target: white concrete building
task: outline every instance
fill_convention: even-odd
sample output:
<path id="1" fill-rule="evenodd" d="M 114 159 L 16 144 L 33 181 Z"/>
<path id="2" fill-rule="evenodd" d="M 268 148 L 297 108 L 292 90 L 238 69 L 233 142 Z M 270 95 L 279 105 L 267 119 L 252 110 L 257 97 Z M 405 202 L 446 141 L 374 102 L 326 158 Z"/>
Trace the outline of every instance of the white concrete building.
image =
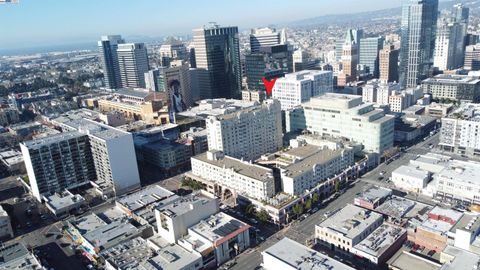
<path id="1" fill-rule="evenodd" d="M 205 183 L 216 184 L 222 187 L 225 193 L 228 188 L 231 193 L 237 193 L 255 199 L 264 200 L 273 196 L 275 192 L 273 170 L 267 168 L 237 159 L 226 156 L 221 151 L 208 151 L 208 152 L 191 158 L 192 168 L 191 174 L 192 178 Z"/>
<path id="2" fill-rule="evenodd" d="M 0 239 L 11 238 L 14 236 L 13 230 L 11 225 L 11 221 L 9 216 L 7 212 L 0 206 Z"/>
<path id="3" fill-rule="evenodd" d="M 315 238 L 320 241 L 320 243 L 340 252 L 352 252 L 353 247 L 358 244 L 383 223 L 383 217 L 381 214 L 350 204 L 347 205 L 319 224 L 315 226 Z"/>
<path id="4" fill-rule="evenodd" d="M 439 146 L 444 150 L 450 151 L 459 154 L 470 156 L 480 156 L 480 136 L 478 136 L 478 131 L 480 128 L 480 105 L 476 104 L 466 104 L 448 116 L 443 118 L 442 119 L 442 123 Z"/>
<path id="5" fill-rule="evenodd" d="M 441 195 L 478 204 L 480 204 L 480 162 L 468 161 L 451 160 L 447 166 L 440 172 L 434 175 L 434 180 L 432 184 L 435 188 L 437 195 Z"/>
<path id="6" fill-rule="evenodd" d="M 218 212 L 219 210 L 218 200 L 211 194 L 204 192 L 195 192 L 184 197 L 180 197 L 176 200 L 165 205 L 160 205 L 155 209 L 155 213 L 157 224 L 157 231 L 160 236 L 171 243 L 176 243 L 178 239 L 187 234 L 187 230 L 192 226 Z"/>
<path id="7" fill-rule="evenodd" d="M 389 105 L 389 97 L 396 92 L 400 91 L 400 85 L 395 82 L 388 82 L 382 81 L 375 79 L 368 82 L 363 88 L 362 92 L 362 96 L 363 102 L 368 103 L 375 103 L 379 105 Z"/>
<path id="8" fill-rule="evenodd" d="M 323 148 L 311 145 L 307 145 L 294 148 L 281 154 L 285 159 L 292 161 L 287 166 L 283 166 L 280 170 L 281 174 L 282 191 L 288 194 L 295 195 L 299 195 L 312 188 L 317 186 L 323 181 L 340 173 L 350 167 L 354 165 L 354 151 L 352 148 L 334 149 Z"/>
<path id="9" fill-rule="evenodd" d="M 273 88 L 272 94 L 272 98 L 280 100 L 282 110 L 289 110 L 305 102 L 309 101 L 311 97 L 326 93 L 333 92 L 333 71 L 320 71 L 307 70 L 288 74 L 281 78 L 278 78 Z"/>
<path id="10" fill-rule="evenodd" d="M 392 181 L 395 185 L 397 187 L 407 191 L 416 192 L 421 192 L 427 185 L 431 178 L 431 173 L 427 171 L 411 166 L 401 166 L 392 172 Z"/>
<path id="11" fill-rule="evenodd" d="M 72 210 L 78 209 L 85 204 L 85 199 L 79 194 L 73 194 L 66 189 L 65 191 L 56 193 L 52 195 L 48 196 L 44 196 L 45 206 L 49 209 L 51 213 L 58 217 L 67 214 Z"/>
<path id="12" fill-rule="evenodd" d="M 277 151 L 282 145 L 282 127 L 280 102 L 276 100 L 266 100 L 263 104 L 249 109 L 244 109 L 233 113 L 220 116 L 212 116 L 207 118 L 206 125 L 208 133 L 208 142 L 209 150 L 219 150 L 225 153 L 225 155 L 235 158 L 246 160 L 253 160 L 257 159 L 263 154 Z"/>
<path id="13" fill-rule="evenodd" d="M 205 268 L 218 266 L 240 254 L 250 246 L 250 240 L 249 225 L 222 212 L 219 212 L 193 226 L 188 229 L 188 234 L 183 238 L 178 240 L 179 245 L 192 252 L 196 252 L 202 255 Z"/>
<path id="14" fill-rule="evenodd" d="M 312 98 L 310 102 L 305 103 L 300 107 L 290 111 L 286 112 L 286 126 L 287 132 L 300 132 L 306 129 L 314 134 L 346 138 L 363 145 L 366 152 L 382 154 L 385 151 L 393 146 L 394 132 L 394 117 L 385 114 L 383 110 L 374 108 L 372 104 L 362 103 L 362 97 L 351 95 L 327 93 L 318 97 Z"/>
<path id="15" fill-rule="evenodd" d="M 299 243 L 288 238 L 284 238 L 261 253 L 263 260 L 263 269 L 268 270 L 278 270 L 282 269 L 289 270 L 301 269 L 324 270 L 352 270 L 355 269 L 314 250 L 300 244 Z"/>

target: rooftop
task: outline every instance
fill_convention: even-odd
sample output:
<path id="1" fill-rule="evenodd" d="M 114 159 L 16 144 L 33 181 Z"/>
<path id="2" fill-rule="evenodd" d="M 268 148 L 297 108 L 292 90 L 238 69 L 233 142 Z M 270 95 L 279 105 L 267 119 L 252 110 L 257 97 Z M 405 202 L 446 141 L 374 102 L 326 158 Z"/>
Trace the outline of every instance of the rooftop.
<path id="1" fill-rule="evenodd" d="M 428 177 L 430 173 L 429 172 L 413 166 L 412 165 L 408 166 L 406 165 L 402 165 L 393 171 L 393 173 L 400 175 L 407 176 L 411 178 L 422 179 L 424 179 Z"/>
<path id="2" fill-rule="evenodd" d="M 355 244 L 354 249 L 364 252 L 368 254 L 376 257 L 380 257 L 387 249 L 406 233 L 406 230 L 386 223 L 384 223 L 370 234 L 366 238 L 356 245 Z"/>
<path id="3" fill-rule="evenodd" d="M 452 258 L 452 259 L 444 264 L 440 269 L 443 270 L 447 270 L 470 269 L 479 269 L 480 265 L 480 255 L 455 247 L 449 245 L 448 244 L 441 254 L 446 254 Z"/>
<path id="4" fill-rule="evenodd" d="M 23 142 L 22 144 L 26 146 L 28 148 L 32 150 L 36 150 L 49 145 L 61 142 L 62 141 L 78 138 L 84 136 L 85 136 L 85 134 L 75 131 L 71 131 L 73 132 L 66 132 L 46 137 L 44 137 L 37 139 Z"/>
<path id="5" fill-rule="evenodd" d="M 77 219 L 70 220 L 70 222 L 82 235 L 95 230 L 107 224 L 107 223 L 95 214 L 91 213 L 93 214 L 86 215 L 81 217 Z"/>
<path id="6" fill-rule="evenodd" d="M 78 131 L 103 140 L 107 140 L 116 138 L 124 136 L 129 133 L 109 126 L 87 119 L 83 118 L 83 119 L 74 120 L 64 123 L 68 127 L 73 130 L 78 130 Z"/>
<path id="7" fill-rule="evenodd" d="M 445 168 L 437 174 L 435 176 L 436 178 L 440 178 L 453 180 L 458 183 L 460 182 L 469 184 L 474 185 L 480 185 L 480 163 L 473 161 L 467 161 L 451 160 Z"/>
<path id="8" fill-rule="evenodd" d="M 48 196 L 46 196 L 46 203 L 52 208 L 56 210 L 57 210 L 77 204 L 85 201 L 85 200 L 81 195 L 77 194 L 73 194 L 69 192 L 64 192 L 60 193 L 56 193 L 52 195 Z"/>
<path id="9" fill-rule="evenodd" d="M 280 260 L 284 263 L 288 265 L 293 269 L 306 270 L 353 270 L 354 268 L 348 266 L 316 251 L 302 245 L 288 238 L 284 238 L 261 253 L 264 255 L 267 254 Z"/>
<path id="10" fill-rule="evenodd" d="M 168 242 L 164 239 L 159 236 L 154 236 L 148 239 L 148 241 L 153 244 L 158 255 L 139 264 L 142 266 L 137 269 L 144 270 L 156 270 L 160 269 L 165 270 L 172 270 L 183 269 L 187 266 L 197 261 L 200 263 L 202 262 L 201 256 L 190 252 L 180 246 L 176 244 L 172 244 Z"/>
<path id="11" fill-rule="evenodd" d="M 433 261 L 427 260 L 423 258 L 409 252 L 401 248 L 390 260 L 389 258 L 388 264 L 395 269 L 404 270 L 416 269 L 429 270 L 440 270 L 441 264 Z"/>
<path id="12" fill-rule="evenodd" d="M 195 210 L 194 204 L 203 204 L 207 203 L 212 200 L 216 198 L 208 197 L 201 192 L 195 192 L 197 193 L 192 193 L 182 197 L 177 197 L 168 204 L 163 204 L 158 206 L 157 209 L 162 212 L 166 215 L 170 217 L 180 216 L 191 211 Z"/>
<path id="13" fill-rule="evenodd" d="M 401 197 L 396 196 L 392 196 L 391 198 L 387 200 L 375 209 L 376 211 L 397 219 L 406 218 L 414 218 L 420 215 L 426 215 L 432 208 L 432 206 L 415 201 Z"/>
<path id="14" fill-rule="evenodd" d="M 128 96 L 144 99 L 153 93 L 151 92 L 149 92 L 142 89 L 125 88 L 121 88 L 114 92 L 114 95 L 124 96 Z"/>
<path id="15" fill-rule="evenodd" d="M 226 114 L 238 111 L 242 109 L 259 105 L 257 102 L 252 102 L 240 100 L 232 99 L 206 99 L 198 102 L 199 106 L 194 107 L 186 111 L 179 113 L 179 115 L 189 117 L 193 117 L 198 116 L 204 118 L 208 116 L 217 116 Z"/>
<path id="16" fill-rule="evenodd" d="M 348 151 L 352 150 L 344 149 L 333 150 L 327 149 L 323 149 L 314 154 L 307 157 L 284 167 L 285 171 L 285 175 L 289 177 L 295 177 L 301 175 L 307 171 L 311 171 L 315 165 L 328 163 L 328 162 L 344 155 Z M 306 155 L 308 151 L 305 151 Z"/>
<path id="17" fill-rule="evenodd" d="M 386 198 L 392 194 L 392 190 L 386 188 L 373 186 L 363 192 L 356 194 L 355 198 L 355 202 L 358 198 L 358 200 L 362 200 L 370 203 L 374 203 L 378 201 Z"/>
<path id="18" fill-rule="evenodd" d="M 263 181 L 270 180 L 273 176 L 272 170 L 258 165 L 252 164 L 248 162 L 237 159 L 231 157 L 225 156 L 222 158 L 214 160 L 208 158 L 207 155 L 209 153 L 203 153 L 191 158 L 196 159 L 209 164 L 219 167 L 233 170 L 237 173 L 257 180 Z"/>
<path id="19" fill-rule="evenodd" d="M 455 225 L 451 230 L 452 232 L 456 232 L 457 229 L 466 231 L 471 233 L 475 233 L 479 231 L 480 225 L 480 218 L 478 215 L 474 215 L 469 213 L 465 213 Z"/>
<path id="20" fill-rule="evenodd" d="M 96 246 L 101 247 L 105 246 L 107 243 L 114 244 L 113 240 L 114 241 L 119 241 L 122 239 L 128 238 L 130 236 L 139 233 L 139 229 L 134 226 L 128 222 L 124 222 L 119 220 L 99 227 L 83 235 L 85 239 Z"/>
<path id="21" fill-rule="evenodd" d="M 148 245 L 147 241 L 140 237 L 137 237 L 123 243 L 102 251 L 100 255 L 104 257 L 105 260 L 119 269 L 128 270 L 133 270 L 138 269 L 141 262 L 154 256 L 155 254 L 153 249 Z"/>
<path id="22" fill-rule="evenodd" d="M 422 80 L 422 84 L 431 84 L 435 83 L 450 84 L 469 84 L 474 85 L 480 83 L 480 81 L 479 77 L 470 76 L 466 75 L 457 75 L 445 74 L 441 74 L 431 78 L 429 78 L 423 81 Z"/>
<path id="23" fill-rule="evenodd" d="M 220 212 L 204 220 L 188 229 L 190 230 L 214 243 L 218 241 L 222 241 L 222 239 L 233 233 L 238 233 L 248 229 L 251 226 L 247 224 L 226 214 L 222 212 Z"/>
<path id="24" fill-rule="evenodd" d="M 344 208 L 341 209 L 333 215 L 322 222 L 318 226 L 322 227 L 327 228 L 333 231 L 341 234 L 348 238 L 352 239 L 363 232 L 368 227 L 373 223 L 380 219 L 382 219 L 382 215 L 378 213 L 351 204 L 347 204 Z"/>
<path id="25" fill-rule="evenodd" d="M 27 270 L 32 269 L 30 270 L 42 269 L 39 263 L 33 255 L 29 253 L 25 246 L 18 242 L 11 244 L 7 245 L 3 245 L 0 248 L 0 269 L 18 269 Z"/>
<path id="26" fill-rule="evenodd" d="M 429 218 L 423 222 L 420 226 L 420 228 L 439 234 L 444 234 L 448 233 L 451 229 L 458 221 L 462 217 L 463 213 L 451 209 L 447 209 L 436 206 L 431 210 L 429 214 Z M 438 220 L 431 217 L 434 216 L 439 216 L 449 218 L 455 223 L 453 224 L 443 220 Z"/>
<path id="27" fill-rule="evenodd" d="M 52 122 L 58 123 L 60 124 L 74 120 L 77 120 L 85 118 L 93 120 L 97 119 L 100 113 L 89 109 L 84 108 L 80 108 L 82 109 L 72 110 L 64 113 L 58 117 L 53 119 L 52 118 Z"/>
<path id="28" fill-rule="evenodd" d="M 135 211 L 146 206 L 165 199 L 169 197 L 174 195 L 174 193 L 168 190 L 157 185 L 150 185 L 140 190 L 130 194 L 121 197 L 116 201 L 126 208 L 131 211 Z"/>

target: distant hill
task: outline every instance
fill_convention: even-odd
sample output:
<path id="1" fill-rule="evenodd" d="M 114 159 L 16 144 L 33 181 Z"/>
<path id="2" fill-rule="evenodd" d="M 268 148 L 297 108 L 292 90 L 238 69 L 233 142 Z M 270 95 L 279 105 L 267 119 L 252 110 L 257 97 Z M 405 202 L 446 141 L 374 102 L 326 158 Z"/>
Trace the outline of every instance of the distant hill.
<path id="1" fill-rule="evenodd" d="M 390 19 L 401 16 L 401 6 L 396 8 L 384 9 L 380 10 L 347 14 L 340 14 L 324 15 L 322 16 L 304 19 L 287 23 L 288 26 L 306 26 L 311 25 L 330 24 L 334 23 L 335 24 L 359 21 L 372 20 Z M 457 0 L 455 1 L 441 1 L 439 5 L 439 10 L 450 8 L 457 3 L 463 3 L 467 6 L 471 8 L 471 13 L 476 14 L 480 13 L 480 0 L 475 1 L 471 0 Z"/>

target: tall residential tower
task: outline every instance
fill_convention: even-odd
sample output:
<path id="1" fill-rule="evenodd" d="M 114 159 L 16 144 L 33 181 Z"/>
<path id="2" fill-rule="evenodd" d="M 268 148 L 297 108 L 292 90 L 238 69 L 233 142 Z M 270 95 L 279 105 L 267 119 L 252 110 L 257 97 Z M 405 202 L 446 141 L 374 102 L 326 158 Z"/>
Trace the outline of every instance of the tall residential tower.
<path id="1" fill-rule="evenodd" d="M 102 36 L 100 41 L 98 41 L 98 45 L 101 55 L 100 55 L 103 67 L 104 76 L 105 84 L 106 88 L 110 89 L 114 89 L 121 88 L 121 79 L 117 54 L 117 49 L 119 44 L 123 44 L 124 42 L 120 35 L 110 35 L 108 36 Z"/>

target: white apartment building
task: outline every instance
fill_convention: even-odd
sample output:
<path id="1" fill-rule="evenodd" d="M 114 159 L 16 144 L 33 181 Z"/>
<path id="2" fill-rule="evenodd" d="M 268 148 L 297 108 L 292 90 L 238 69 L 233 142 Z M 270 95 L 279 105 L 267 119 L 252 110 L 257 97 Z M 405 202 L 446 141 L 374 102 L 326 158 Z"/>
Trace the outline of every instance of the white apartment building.
<path id="1" fill-rule="evenodd" d="M 345 252 L 352 252 L 352 248 L 363 240 L 383 223 L 383 217 L 381 214 L 350 204 L 349 204 L 319 224 L 315 226 L 315 238 L 320 241 L 320 243 L 336 251 Z"/>
<path id="2" fill-rule="evenodd" d="M 400 85 L 395 82 L 390 82 L 390 83 L 382 81 L 376 79 L 370 81 L 363 87 L 362 96 L 363 102 L 368 103 L 375 103 L 379 105 L 389 105 L 389 97 L 394 93 L 400 90 Z"/>
<path id="3" fill-rule="evenodd" d="M 386 150 L 393 146 L 394 132 L 394 117 L 385 114 L 383 110 L 374 108 L 372 104 L 362 102 L 362 97 L 352 95 L 328 93 L 318 97 L 312 98 L 311 101 L 303 104 L 299 108 L 286 112 L 286 126 L 287 132 L 299 132 L 307 130 L 314 134 L 346 138 L 355 142 L 362 144 L 366 152 L 382 154 Z"/>
<path id="4" fill-rule="evenodd" d="M 281 175 L 282 191 L 292 195 L 301 195 L 307 190 L 314 188 L 323 181 L 340 173 L 354 164 L 354 150 L 351 148 L 338 149 L 332 150 L 311 145 L 307 145 L 292 149 L 286 152 L 282 153 L 282 157 L 292 160 L 290 164 L 281 168 Z"/>
<path id="5" fill-rule="evenodd" d="M 206 123 L 206 127 L 208 134 L 208 145 L 210 150 L 220 150 L 226 155 L 235 158 L 246 160 L 254 160 L 259 158 L 262 154 L 276 152 L 282 145 L 282 131 L 281 108 L 279 100 L 267 100 L 262 104 L 248 109 L 244 109 L 228 114 L 208 117 Z"/>
<path id="6" fill-rule="evenodd" d="M 476 104 L 465 104 L 453 113 L 446 117 L 442 118 L 442 122 L 439 145 L 442 149 L 464 155 L 480 157 L 480 136 L 478 136 L 478 132 L 480 129 L 480 105 Z"/>
<path id="7" fill-rule="evenodd" d="M 178 197 L 172 201 L 165 205 L 161 203 L 155 210 L 155 215 L 157 223 L 157 231 L 160 236 L 171 243 L 175 243 L 182 237 L 187 234 L 188 228 L 209 217 L 219 212 L 218 199 L 209 193 L 199 191 L 183 197 Z"/>
<path id="8" fill-rule="evenodd" d="M 9 216 L 7 212 L 0 206 L 0 239 L 8 238 L 12 238 L 14 235 L 13 230 L 11 225 L 11 221 Z"/>
<path id="9" fill-rule="evenodd" d="M 192 177 L 201 182 L 217 184 L 225 189 L 231 189 L 231 193 L 238 193 L 244 196 L 260 200 L 265 200 L 275 195 L 274 177 L 272 170 L 264 167 L 230 157 L 226 156 L 221 151 L 208 151 L 208 152 L 191 158 L 192 172 L 191 170 Z"/>
<path id="10" fill-rule="evenodd" d="M 303 71 L 287 74 L 282 78 L 278 78 L 273 88 L 272 94 L 272 98 L 279 100 L 283 110 L 289 110 L 305 102 L 309 101 L 311 97 L 317 96 L 324 93 L 333 92 L 333 71 L 321 71 L 305 70 Z"/>

